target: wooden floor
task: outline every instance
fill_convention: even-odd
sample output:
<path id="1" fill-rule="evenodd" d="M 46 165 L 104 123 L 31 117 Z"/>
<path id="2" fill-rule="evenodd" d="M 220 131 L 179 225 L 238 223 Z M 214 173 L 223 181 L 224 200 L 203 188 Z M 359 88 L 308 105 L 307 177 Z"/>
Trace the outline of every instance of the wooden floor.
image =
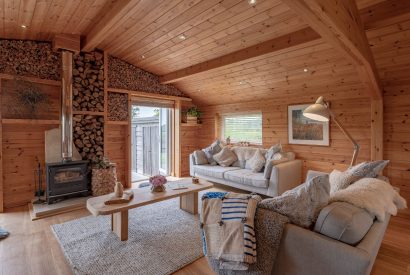
<path id="1" fill-rule="evenodd" d="M 21 207 L 8 210 L 6 213 L 0 214 L 0 226 L 5 228 L 11 232 L 10 238 L 0 241 L 0 275 L 41 274 L 41 275 L 54 274 L 71 274 L 70 268 L 66 262 L 63 254 L 50 228 L 50 225 L 59 223 L 89 215 L 88 210 L 79 210 L 35 221 L 31 221 L 27 207 Z M 377 258 L 372 274 L 375 275 L 381 275 L 410 274 L 410 211 L 404 211 L 398 216 L 392 218 Z M 204 258 L 202 258 L 175 273 L 181 275 L 193 274 L 197 275 L 206 274 L 213 274 Z"/>

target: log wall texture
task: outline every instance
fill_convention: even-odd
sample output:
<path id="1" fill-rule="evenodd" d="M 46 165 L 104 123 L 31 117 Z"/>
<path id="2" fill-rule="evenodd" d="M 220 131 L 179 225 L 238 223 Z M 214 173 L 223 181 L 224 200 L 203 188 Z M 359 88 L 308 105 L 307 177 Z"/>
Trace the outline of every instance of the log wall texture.
<path id="1" fill-rule="evenodd" d="M 158 76 L 139 68 L 120 59 L 109 55 L 109 61 L 108 85 L 110 88 L 114 88 L 145 92 L 168 95 L 177 96 L 185 96 L 184 93 L 177 89 L 175 86 L 167 84 L 168 85 L 161 84 Z"/>
<path id="2" fill-rule="evenodd" d="M 73 115 L 73 140 L 76 147 L 83 159 L 92 159 L 96 157 L 102 158 L 104 154 L 104 117 L 100 116 L 84 115 Z"/>
<path id="3" fill-rule="evenodd" d="M 112 92 L 108 93 L 108 120 L 113 121 L 127 121 L 128 119 L 128 94 L 122 93 L 110 93 Z"/>
<path id="4" fill-rule="evenodd" d="M 103 54 L 98 52 L 93 52 L 91 53 L 81 53 L 73 56 L 74 61 L 73 64 L 73 109 L 79 111 L 104 112 L 104 65 Z"/>
<path id="5" fill-rule="evenodd" d="M 51 43 L 45 42 L 14 40 L 6 40 L 0 39 L 0 73 L 21 76 L 35 77 L 43 79 L 60 80 L 61 64 L 61 60 L 60 53 L 52 50 Z"/>

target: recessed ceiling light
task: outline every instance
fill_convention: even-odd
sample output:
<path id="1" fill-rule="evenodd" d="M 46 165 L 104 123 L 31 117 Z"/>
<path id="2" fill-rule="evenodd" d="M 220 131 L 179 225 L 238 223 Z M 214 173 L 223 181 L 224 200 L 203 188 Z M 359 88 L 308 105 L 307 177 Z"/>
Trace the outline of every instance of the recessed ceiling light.
<path id="1" fill-rule="evenodd" d="M 27 27 L 27 25 L 21 25 L 22 28 L 26 29 Z"/>
<path id="2" fill-rule="evenodd" d="M 184 34 L 180 34 L 182 35 L 179 35 L 179 39 L 181 40 L 185 40 L 187 38 Z"/>
<path id="3" fill-rule="evenodd" d="M 140 56 L 142 57 L 140 58 L 145 59 L 145 56 L 143 55 Z"/>
<path id="4" fill-rule="evenodd" d="M 251 6 L 255 6 L 257 2 L 257 0 L 248 0 L 248 4 Z"/>
<path id="5" fill-rule="evenodd" d="M 307 70 L 309 69 L 305 68 L 303 70 L 305 73 L 309 71 Z"/>

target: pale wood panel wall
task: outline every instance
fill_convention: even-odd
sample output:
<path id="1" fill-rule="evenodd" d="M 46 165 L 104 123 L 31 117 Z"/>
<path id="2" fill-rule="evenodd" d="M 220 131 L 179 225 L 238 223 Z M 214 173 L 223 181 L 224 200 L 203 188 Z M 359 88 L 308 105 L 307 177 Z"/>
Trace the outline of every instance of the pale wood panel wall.
<path id="1" fill-rule="evenodd" d="M 410 127 L 409 123 L 410 109 L 410 76 L 409 72 L 410 68 L 410 18 L 402 18 L 399 23 L 389 24 L 383 27 L 374 28 L 366 33 L 368 37 L 378 70 L 384 86 L 384 158 L 390 160 L 385 175 L 389 177 L 393 185 L 398 186 L 401 190 L 401 194 L 410 202 Z"/>
<path id="2" fill-rule="evenodd" d="M 198 138 L 199 130 L 202 125 L 196 126 L 187 126 L 181 123 L 180 132 L 180 157 L 181 177 L 185 177 L 189 176 L 189 155 L 198 148 Z M 193 103 L 189 102 L 183 102 L 182 107 L 182 112 L 193 106 Z"/>
<path id="3" fill-rule="evenodd" d="M 126 138 L 128 130 L 129 125 L 121 125 L 105 124 L 105 130 L 106 132 L 104 145 L 106 150 L 106 155 L 112 162 L 116 163 L 117 167 L 117 176 L 119 181 L 124 184 L 128 182 L 127 177 L 128 179 L 127 170 L 128 170 L 126 166 L 128 162 L 127 157 L 127 140 Z"/>
<path id="4" fill-rule="evenodd" d="M 32 199 L 35 189 L 34 173 L 39 161 L 44 170 L 45 156 L 44 144 L 45 140 L 45 131 L 56 127 L 55 126 L 45 125 L 3 125 L 3 141 L 2 145 L 3 157 L 3 171 L 4 193 L 4 204 L 5 208 L 26 204 Z M 43 175 L 43 188 L 45 188 L 45 172 Z"/>
<path id="5" fill-rule="evenodd" d="M 212 142 L 215 137 L 215 116 L 219 114 L 236 112 L 255 111 L 255 110 L 262 111 L 263 121 L 263 146 L 268 147 L 276 143 L 281 142 L 286 151 L 292 151 L 296 153 L 296 157 L 303 160 L 303 173 L 306 174 L 307 170 L 311 169 L 329 172 L 333 169 L 343 169 L 347 168 L 353 153 L 353 149 L 350 143 L 344 136 L 335 124 L 331 123 L 330 134 L 331 141 L 329 147 L 302 145 L 294 145 L 288 144 L 288 133 L 287 106 L 291 104 L 297 104 L 312 103 L 316 98 L 316 96 L 302 96 L 277 100 L 273 99 L 262 101 L 211 106 L 202 106 L 201 108 L 204 112 L 203 125 L 198 132 L 198 147 L 203 148 Z M 361 146 L 358 161 L 370 160 L 370 103 L 368 98 L 345 98 L 342 91 L 340 94 L 323 93 L 330 100 L 332 109 L 339 119 Z"/>

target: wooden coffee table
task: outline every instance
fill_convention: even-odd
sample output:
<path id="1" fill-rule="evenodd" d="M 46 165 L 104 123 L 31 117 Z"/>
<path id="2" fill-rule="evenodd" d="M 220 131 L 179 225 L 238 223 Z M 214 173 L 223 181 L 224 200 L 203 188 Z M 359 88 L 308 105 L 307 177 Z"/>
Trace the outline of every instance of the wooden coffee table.
<path id="1" fill-rule="evenodd" d="M 103 203 L 108 200 L 112 194 L 101 196 L 91 198 L 87 200 L 87 208 L 94 216 L 103 215 L 111 215 L 112 231 L 119 236 L 120 240 L 124 241 L 128 239 L 128 210 L 142 206 L 178 197 L 180 197 L 180 208 L 192 214 L 198 214 L 198 192 L 201 191 L 212 188 L 213 184 L 203 180 L 201 180 L 199 184 L 193 184 L 191 178 L 187 178 L 175 181 L 169 183 L 180 183 L 187 184 L 188 189 L 173 190 L 168 187 L 164 192 L 151 193 L 150 187 L 148 187 L 133 189 L 134 195 L 133 199 L 130 202 L 122 204 L 106 205 Z"/>

